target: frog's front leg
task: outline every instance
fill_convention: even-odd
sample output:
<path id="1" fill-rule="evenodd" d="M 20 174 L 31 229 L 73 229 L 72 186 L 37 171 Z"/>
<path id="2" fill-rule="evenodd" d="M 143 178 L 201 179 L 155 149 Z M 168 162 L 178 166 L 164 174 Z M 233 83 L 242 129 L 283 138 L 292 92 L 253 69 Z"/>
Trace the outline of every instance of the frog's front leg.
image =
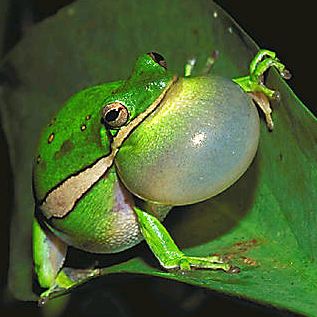
<path id="1" fill-rule="evenodd" d="M 232 80 L 239 85 L 245 92 L 249 94 L 256 103 L 261 109 L 265 115 L 268 128 L 271 130 L 273 129 L 273 121 L 271 115 L 272 110 L 270 104 L 269 99 L 279 99 L 279 92 L 273 90 L 266 87 L 263 80 L 263 76 L 266 71 L 271 67 L 275 67 L 284 79 L 289 79 L 291 76 L 290 72 L 286 69 L 285 65 L 280 62 L 276 56 L 276 53 L 268 50 L 260 50 L 253 59 L 250 64 L 249 71 L 250 72 L 248 76 L 239 77 Z"/>
<path id="2" fill-rule="evenodd" d="M 33 224 L 33 255 L 35 271 L 40 287 L 48 289 L 40 295 L 39 304 L 44 304 L 49 299 L 62 295 L 72 288 L 99 274 L 99 270 L 95 269 L 79 270 L 67 268 L 62 268 L 65 260 L 67 249 L 67 244 L 65 243 L 49 230 L 47 226 L 39 221 L 36 217 L 34 217 Z"/>
<path id="3" fill-rule="evenodd" d="M 207 59 L 203 70 L 202 71 L 201 75 L 206 75 L 210 74 L 212 68 L 219 56 L 219 51 L 215 50 L 213 50 Z M 184 71 L 184 77 L 189 77 L 191 76 L 196 64 L 196 58 L 193 57 L 193 58 L 188 59 L 187 63 L 185 64 Z"/>
<path id="4" fill-rule="evenodd" d="M 43 224 L 34 216 L 33 223 L 33 255 L 35 272 L 38 278 L 39 283 L 41 287 L 45 288 L 49 288 L 53 286 L 55 282 L 58 273 L 62 267 L 65 260 L 67 249 L 67 245 L 55 235 Z"/>
<path id="5" fill-rule="evenodd" d="M 178 269 L 187 271 L 193 268 L 202 269 L 209 269 L 216 270 L 220 269 L 230 273 L 238 273 L 240 269 L 228 263 L 225 263 L 222 258 L 217 256 L 203 257 L 193 257 L 185 255 L 177 246 L 165 228 L 158 219 L 154 216 L 138 208 L 134 208 L 137 215 L 141 231 L 145 240 L 160 263 L 165 269 Z"/>

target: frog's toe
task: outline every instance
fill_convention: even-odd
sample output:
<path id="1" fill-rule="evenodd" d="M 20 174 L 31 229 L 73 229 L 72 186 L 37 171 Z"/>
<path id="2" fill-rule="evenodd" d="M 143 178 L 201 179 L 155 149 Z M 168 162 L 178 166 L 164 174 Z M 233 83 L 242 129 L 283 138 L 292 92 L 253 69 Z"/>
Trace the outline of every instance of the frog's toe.
<path id="1" fill-rule="evenodd" d="M 237 274 L 241 272 L 239 271 L 241 271 L 239 267 L 231 265 L 230 268 L 225 272 L 228 273 L 233 274 Z"/>
<path id="2" fill-rule="evenodd" d="M 285 79 L 287 79 L 285 80 L 291 79 L 292 75 L 290 71 L 288 69 L 284 69 L 284 70 L 280 72 L 281 76 Z"/>

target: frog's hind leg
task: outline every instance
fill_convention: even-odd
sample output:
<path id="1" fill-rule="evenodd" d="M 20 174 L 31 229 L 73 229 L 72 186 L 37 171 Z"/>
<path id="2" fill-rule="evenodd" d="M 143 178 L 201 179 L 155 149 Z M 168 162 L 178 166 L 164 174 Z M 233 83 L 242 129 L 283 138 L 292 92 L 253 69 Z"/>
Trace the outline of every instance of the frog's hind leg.
<path id="1" fill-rule="evenodd" d="M 185 255 L 177 246 L 165 228 L 156 217 L 138 208 L 134 208 L 137 215 L 141 231 L 148 245 L 162 266 L 166 269 L 179 269 L 185 271 L 191 270 L 192 268 L 203 269 L 209 269 L 216 270 L 220 269 L 230 273 L 238 273 L 239 269 L 223 261 L 219 256 L 199 257 L 193 257 Z"/>

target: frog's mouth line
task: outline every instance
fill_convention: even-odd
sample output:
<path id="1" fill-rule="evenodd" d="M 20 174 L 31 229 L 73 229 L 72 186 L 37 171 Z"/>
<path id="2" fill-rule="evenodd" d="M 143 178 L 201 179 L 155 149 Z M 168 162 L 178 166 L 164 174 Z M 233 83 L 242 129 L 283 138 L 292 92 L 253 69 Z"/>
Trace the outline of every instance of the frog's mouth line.
<path id="1" fill-rule="evenodd" d="M 89 166 L 64 180 L 47 193 L 42 202 L 40 202 L 39 207 L 47 219 L 53 217 L 60 218 L 64 217 L 74 209 L 77 203 L 90 189 L 94 185 L 101 179 L 112 165 L 115 157 L 120 147 L 124 141 L 138 125 L 159 107 L 167 93 L 177 80 L 177 76 L 174 76 L 159 97 L 143 112 L 135 118 L 126 126 L 122 128 L 113 139 L 111 146 L 111 151 L 107 155 L 100 158 Z"/>

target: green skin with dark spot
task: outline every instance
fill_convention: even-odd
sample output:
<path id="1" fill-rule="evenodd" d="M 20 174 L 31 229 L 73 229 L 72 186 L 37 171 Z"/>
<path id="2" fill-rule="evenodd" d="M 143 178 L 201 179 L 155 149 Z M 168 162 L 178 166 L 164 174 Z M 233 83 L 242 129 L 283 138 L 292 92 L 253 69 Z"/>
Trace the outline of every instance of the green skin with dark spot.
<path id="1" fill-rule="evenodd" d="M 71 175 L 76 173 L 92 163 L 110 151 L 110 142 L 106 135 L 106 129 L 100 122 L 100 110 L 104 104 L 104 98 L 121 85 L 119 81 L 114 83 L 101 85 L 84 90 L 72 97 L 67 103 L 57 114 L 53 123 L 48 126 L 42 133 L 39 143 L 38 152 L 39 162 L 34 162 L 34 174 L 35 196 L 38 201 L 41 201 L 49 191 Z M 49 137 L 54 132 L 54 140 L 49 144 Z M 87 127 L 85 131 L 80 130 L 83 123 Z M 87 115 L 91 116 L 89 120 L 86 119 Z"/>

